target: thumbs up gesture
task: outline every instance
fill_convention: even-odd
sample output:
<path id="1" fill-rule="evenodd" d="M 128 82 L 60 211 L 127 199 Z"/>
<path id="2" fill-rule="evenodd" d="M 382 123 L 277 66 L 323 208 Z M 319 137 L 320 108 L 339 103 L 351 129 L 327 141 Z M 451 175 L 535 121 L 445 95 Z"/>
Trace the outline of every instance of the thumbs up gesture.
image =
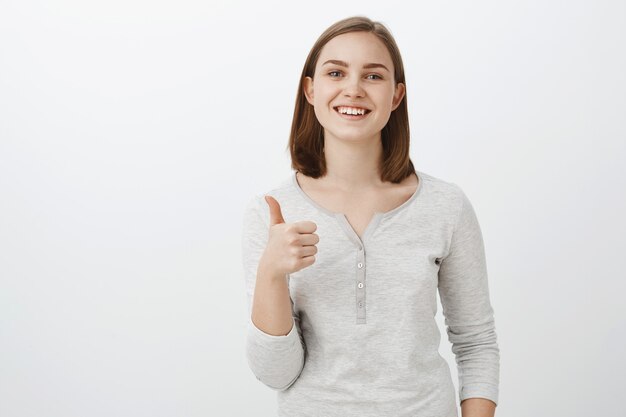
<path id="1" fill-rule="evenodd" d="M 292 273 L 300 270 L 311 265 L 315 262 L 315 255 L 317 251 L 316 245 L 319 241 L 319 236 L 314 233 L 318 226 L 313 221 L 301 221 L 293 223 L 285 223 L 282 214 L 280 206 L 277 200 L 270 196 L 264 196 L 270 211 L 270 225 L 267 245 L 263 254 L 261 261 L 276 273 L 282 275 Z"/>

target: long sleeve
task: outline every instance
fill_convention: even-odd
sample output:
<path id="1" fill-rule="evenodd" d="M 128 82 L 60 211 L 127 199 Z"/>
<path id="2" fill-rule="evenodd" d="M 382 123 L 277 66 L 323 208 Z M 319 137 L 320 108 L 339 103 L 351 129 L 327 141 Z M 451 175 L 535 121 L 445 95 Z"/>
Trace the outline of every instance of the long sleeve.
<path id="1" fill-rule="evenodd" d="M 293 311 L 293 300 L 291 301 L 294 324 L 288 335 L 278 336 L 267 334 L 255 326 L 251 319 L 253 298 L 259 261 L 266 246 L 269 227 L 269 209 L 262 195 L 255 195 L 247 204 L 244 211 L 242 234 L 242 258 L 247 299 L 248 313 L 246 348 L 246 356 L 250 368 L 257 379 L 272 389 L 282 391 L 290 387 L 296 380 L 303 369 L 305 357 L 305 347 L 299 324 L 299 318 Z"/>
<path id="2" fill-rule="evenodd" d="M 459 398 L 461 403 L 464 399 L 476 397 L 492 400 L 497 406 L 499 390 L 499 367 L 500 357 L 495 328 L 494 313 L 490 302 L 484 244 L 480 227 L 474 210 L 469 200 L 461 188 L 457 186 L 460 193 L 460 206 L 453 231 L 449 251 L 440 264 L 438 285 L 448 337 L 457 363 L 459 383 Z"/>

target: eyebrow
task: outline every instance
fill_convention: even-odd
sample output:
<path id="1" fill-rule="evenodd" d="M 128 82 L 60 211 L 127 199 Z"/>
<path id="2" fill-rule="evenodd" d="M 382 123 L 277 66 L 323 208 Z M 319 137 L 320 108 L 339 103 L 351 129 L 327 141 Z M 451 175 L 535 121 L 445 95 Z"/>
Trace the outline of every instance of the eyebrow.
<path id="1" fill-rule="evenodd" d="M 333 64 L 345 67 L 349 67 L 349 64 L 344 61 L 332 59 L 326 61 L 321 65 L 323 66 L 327 64 Z M 383 68 L 389 72 L 390 72 L 388 68 L 382 64 L 378 63 L 368 63 L 363 66 L 363 68 L 367 69 L 374 68 Z"/>

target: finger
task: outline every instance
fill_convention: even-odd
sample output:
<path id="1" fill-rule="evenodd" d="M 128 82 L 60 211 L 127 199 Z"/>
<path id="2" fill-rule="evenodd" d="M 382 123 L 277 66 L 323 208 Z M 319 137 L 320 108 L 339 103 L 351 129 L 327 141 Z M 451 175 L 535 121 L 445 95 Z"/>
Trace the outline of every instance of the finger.
<path id="1" fill-rule="evenodd" d="M 303 257 L 311 256 L 316 255 L 318 251 L 316 247 L 314 246 L 303 246 L 300 250 L 300 256 Z"/>
<path id="2" fill-rule="evenodd" d="M 310 246 L 315 245 L 320 242 L 319 241 L 319 237 L 318 235 L 313 233 L 314 234 L 301 234 L 300 237 L 300 242 L 302 246 Z"/>
<path id="3" fill-rule="evenodd" d="M 298 233 L 305 234 L 310 234 L 316 231 L 317 229 L 317 224 L 311 221 L 299 221 L 294 223 L 295 229 Z"/>
<path id="4" fill-rule="evenodd" d="M 270 227 L 277 224 L 281 223 L 285 223 L 280 206 L 277 200 L 270 196 L 265 195 L 265 199 L 269 207 L 270 213 Z"/>

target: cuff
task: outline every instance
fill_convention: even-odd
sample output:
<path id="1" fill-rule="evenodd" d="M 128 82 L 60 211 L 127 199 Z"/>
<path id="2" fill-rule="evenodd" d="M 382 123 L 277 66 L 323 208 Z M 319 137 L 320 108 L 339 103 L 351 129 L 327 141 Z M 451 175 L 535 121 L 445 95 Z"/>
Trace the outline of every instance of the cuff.
<path id="1" fill-rule="evenodd" d="M 269 349 L 275 350 L 278 349 L 283 349 L 287 350 L 291 349 L 296 342 L 301 343 L 294 319 L 292 318 L 292 326 L 288 334 L 284 335 L 271 335 L 258 328 L 254 323 L 250 317 L 248 320 L 248 329 L 249 335 L 256 345 L 260 345 Z"/>
<path id="2" fill-rule="evenodd" d="M 473 398 L 482 398 L 490 400 L 494 402 L 497 407 L 498 401 L 499 391 L 498 387 L 491 384 L 483 383 L 479 383 L 463 387 L 459 393 L 460 402 L 466 399 Z"/>

